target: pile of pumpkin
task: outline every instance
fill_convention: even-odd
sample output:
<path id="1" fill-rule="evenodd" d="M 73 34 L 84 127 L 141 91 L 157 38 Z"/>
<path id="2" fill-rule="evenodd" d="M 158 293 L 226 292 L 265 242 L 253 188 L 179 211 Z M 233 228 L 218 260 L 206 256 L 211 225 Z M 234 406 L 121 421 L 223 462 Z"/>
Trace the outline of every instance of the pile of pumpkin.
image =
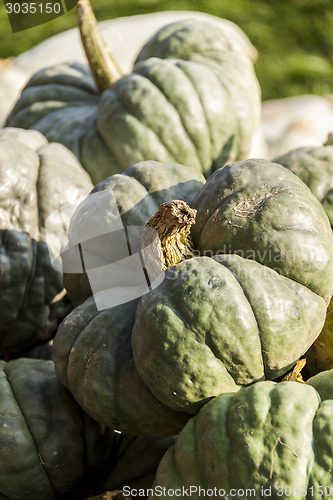
<path id="1" fill-rule="evenodd" d="M 260 114 L 260 92 L 253 68 L 251 44 L 238 28 L 226 23 L 226 28 L 197 21 L 183 21 L 164 27 L 141 49 L 131 75 L 120 76 L 99 34 L 88 0 L 79 0 L 78 9 L 80 28 L 92 72 L 77 63 L 48 68 L 31 77 L 0 134 L 0 253 L 0 365 L 0 499 L 50 500 L 59 499 L 81 500 L 113 490 L 106 498 L 120 498 L 125 487 L 151 499 L 159 497 L 157 487 L 164 488 L 166 499 L 192 487 L 191 498 L 207 497 L 214 488 L 239 499 L 251 487 L 259 499 L 269 490 L 272 498 L 329 498 L 333 493 L 333 335 L 330 303 L 333 293 L 333 144 L 298 149 L 272 162 L 261 159 L 246 159 Z M 100 280 L 117 260 L 116 253 L 125 233 L 130 257 L 140 256 L 148 285 L 140 298 L 129 278 L 125 301 L 120 286 L 117 304 L 103 307 L 94 292 L 90 262 L 99 263 Z M 145 251 L 155 244 L 154 263 Z M 307 360 L 302 379 L 299 360 Z M 124 274 L 132 274 L 124 258 Z M 113 229 L 120 215 L 122 228 Z"/>

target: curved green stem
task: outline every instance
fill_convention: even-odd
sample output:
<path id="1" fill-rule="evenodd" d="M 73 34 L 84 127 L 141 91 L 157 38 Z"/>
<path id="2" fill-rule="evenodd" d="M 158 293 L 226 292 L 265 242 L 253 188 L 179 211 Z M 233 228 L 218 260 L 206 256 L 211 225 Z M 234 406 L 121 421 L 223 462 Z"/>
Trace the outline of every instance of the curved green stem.
<path id="1" fill-rule="evenodd" d="M 77 9 L 78 25 L 80 31 L 82 43 L 85 51 L 93 77 L 101 94 L 106 89 L 112 86 L 122 75 L 120 70 L 102 36 L 99 30 L 97 21 L 91 6 L 89 0 L 79 0 Z"/>

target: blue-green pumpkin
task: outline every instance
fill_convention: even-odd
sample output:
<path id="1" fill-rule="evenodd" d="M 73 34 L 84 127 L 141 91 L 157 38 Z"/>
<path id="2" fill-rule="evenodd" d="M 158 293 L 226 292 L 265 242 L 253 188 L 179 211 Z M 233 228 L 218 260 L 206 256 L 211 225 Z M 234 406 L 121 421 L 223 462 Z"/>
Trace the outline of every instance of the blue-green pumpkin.
<path id="1" fill-rule="evenodd" d="M 60 325 L 54 344 L 54 358 L 56 370 L 60 379 L 87 413 L 97 420 L 116 429 L 135 434 L 170 434 L 178 432 L 186 420 L 211 399 L 222 393 L 238 391 L 239 387 L 261 380 L 278 378 L 286 373 L 307 350 L 321 331 L 333 289 L 333 237 L 329 222 L 321 205 L 308 188 L 299 178 L 281 165 L 263 160 L 249 160 L 228 165 L 213 174 L 192 200 L 186 209 L 178 183 L 176 200 L 167 199 L 149 221 L 143 235 L 153 222 L 157 222 L 165 278 L 140 298 L 99 310 L 89 289 L 83 296 L 80 278 L 72 277 L 68 289 L 70 294 L 81 294 L 81 303 Z M 115 176 L 96 187 L 94 191 L 112 186 L 118 200 L 123 220 L 131 214 L 144 214 L 135 209 L 156 200 L 157 192 L 131 200 L 125 188 L 120 192 L 116 186 L 124 185 L 122 176 Z M 91 204 L 88 197 L 81 205 L 72 219 L 69 233 L 77 237 L 82 220 L 93 221 L 98 208 Z M 185 242 L 186 251 L 193 252 L 184 260 L 180 250 Z M 131 173 L 145 169 L 142 165 L 130 168 Z M 165 263 L 170 256 L 176 256 L 176 263 Z M 130 204 L 126 210 L 120 206 L 123 199 Z M 192 246 L 188 239 L 191 224 Z M 102 248 L 99 256 L 106 257 Z"/>
<path id="2" fill-rule="evenodd" d="M 314 376 L 307 385 L 292 381 L 277 383 L 267 381 L 255 383 L 232 394 L 224 394 L 215 398 L 185 425 L 176 442 L 166 453 L 160 463 L 149 500 L 158 499 L 158 492 L 165 488 L 165 496 L 170 499 L 178 498 L 178 494 L 192 489 L 191 499 L 208 498 L 213 489 L 223 498 L 232 496 L 238 498 L 250 497 L 261 499 L 296 498 L 302 500 L 313 498 L 329 499 L 332 494 L 333 480 L 332 464 L 333 460 L 333 371 L 326 372 L 325 383 L 322 374 L 319 381 Z"/>
<path id="3" fill-rule="evenodd" d="M 121 172 L 138 161 L 152 160 L 190 165 L 205 175 L 229 162 L 246 158 L 250 150 L 252 137 L 258 126 L 261 106 L 260 91 L 244 34 L 229 27 L 190 18 L 164 27 L 151 38 L 137 56 L 132 73 L 121 76 L 113 64 L 110 72 L 109 56 L 97 32 L 96 21 L 87 0 L 79 2 L 79 15 L 81 31 L 89 61 L 91 72 L 86 66 L 76 63 L 59 65 L 41 70 L 30 79 L 7 120 L 7 125 L 39 130 L 50 140 L 62 143 L 74 152 L 95 183 L 113 174 Z M 91 73 L 97 82 L 97 87 Z"/>
<path id="4" fill-rule="evenodd" d="M 293 150 L 286 154 L 279 157 L 275 160 L 283 165 L 301 178 L 308 186 L 321 203 L 333 228 L 333 149 L 332 138 L 329 138 L 325 145 L 318 147 L 304 147 Z M 333 305 L 333 301 L 328 305 L 326 320 L 322 331 L 307 354 L 307 365 L 308 371 L 312 374 L 333 368 L 333 319 L 332 315 Z"/>
<path id="5" fill-rule="evenodd" d="M 64 289 L 62 274 L 54 265 L 50 246 L 61 248 L 67 238 L 61 223 L 57 224 L 46 224 L 51 214 L 70 204 L 74 207 L 89 193 L 93 186 L 90 178 L 78 162 L 73 153 L 61 144 L 51 143 L 39 132 L 14 128 L 5 128 L 0 130 L 0 356 L 5 357 L 15 356 L 49 340 L 54 334 L 59 323 L 72 307 Z"/>

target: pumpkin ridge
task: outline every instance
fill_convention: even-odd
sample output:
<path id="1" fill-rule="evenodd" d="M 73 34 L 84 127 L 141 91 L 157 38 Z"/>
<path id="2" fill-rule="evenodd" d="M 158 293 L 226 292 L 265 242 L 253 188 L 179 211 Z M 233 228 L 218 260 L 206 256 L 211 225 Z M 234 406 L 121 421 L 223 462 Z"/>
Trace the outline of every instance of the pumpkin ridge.
<path id="1" fill-rule="evenodd" d="M 50 478 L 45 467 L 45 465 L 39 452 L 35 438 L 31 430 L 27 419 L 22 407 L 19 402 L 16 396 L 14 388 L 12 384 L 11 383 L 10 376 L 7 370 L 8 365 L 4 365 L 3 371 L 6 376 L 7 382 L 17 406 L 24 420 L 26 426 L 30 435 L 36 451 L 36 453 L 39 459 L 40 465 L 42 465 L 42 468 L 50 486 L 56 495 L 56 492 L 54 488 Z"/>
<path id="2" fill-rule="evenodd" d="M 17 310 L 17 315 L 13 318 L 9 324 L 6 329 L 6 333 L 4 333 L 3 340 L 9 335 L 10 336 L 12 332 L 11 327 L 12 329 L 12 324 L 16 322 L 20 316 L 26 304 L 30 291 L 31 286 L 33 282 L 34 274 L 35 276 L 37 257 L 37 241 L 30 237 L 30 243 L 32 250 L 32 261 L 28 276 L 27 276 L 24 293 L 22 297 L 21 302 Z"/>
<path id="3" fill-rule="evenodd" d="M 79 338 L 80 337 L 76 336 L 72 345 L 71 346 L 69 350 L 68 348 L 67 360 L 66 379 L 67 386 L 68 390 L 69 388 L 68 380 L 71 378 L 69 377 L 68 376 L 68 372 L 70 368 L 70 363 L 69 359 L 75 345 L 79 340 Z M 96 315 L 92 316 L 94 317 L 89 318 L 89 320 L 85 325 L 85 326 L 82 330 L 83 333 L 85 329 L 90 326 L 90 324 L 104 311 L 97 311 L 96 309 Z M 81 335 L 81 330 L 80 333 Z"/>
<path id="4" fill-rule="evenodd" d="M 78 158 L 80 162 L 84 165 L 84 160 L 82 156 L 83 156 L 84 149 L 83 146 L 87 139 L 87 136 L 91 133 L 92 129 L 92 127 L 91 127 L 84 132 L 80 134 L 79 141 L 79 149 Z M 98 133 L 98 138 L 108 151 L 111 156 L 114 157 L 114 153 L 108 142 L 105 141 L 102 135 L 99 130 L 96 115 L 95 118 L 92 120 L 95 125 L 96 131 L 97 135 Z M 87 120 L 93 118 L 94 111 L 93 111 Z"/>
<path id="5" fill-rule="evenodd" d="M 183 64 L 181 62 L 187 62 L 181 59 L 181 61 L 176 63 L 177 68 L 179 68 L 186 77 L 191 84 L 194 90 L 199 102 L 201 107 L 205 125 L 209 131 L 210 147 L 210 154 L 211 162 L 212 164 L 213 156 L 212 151 L 213 149 L 211 129 L 210 125 L 207 118 L 207 114 L 204 107 L 199 93 L 192 78 L 190 77 L 186 71 L 184 71 Z M 206 170 L 203 159 L 199 157 L 198 152 L 197 155 L 200 161 L 201 167 L 203 174 Z M 190 135 L 184 123 L 184 128 L 185 128 L 189 137 Z M 203 68 L 204 71 L 207 71 L 207 68 Z M 191 64 L 197 64 L 195 63 L 191 61 Z M 195 146 L 194 140 L 192 141 Z M 204 65 L 199 65 L 202 66 Z M 180 117 L 181 119 L 181 114 Z"/>
<path id="6" fill-rule="evenodd" d="M 186 76 L 187 78 L 191 83 L 196 93 L 202 109 L 205 122 L 206 126 L 209 131 L 210 142 L 211 158 L 213 158 L 213 145 L 212 130 L 211 125 L 208 119 L 207 113 L 204 105 L 203 104 L 201 96 L 198 90 L 197 89 L 194 79 L 192 79 L 186 70 L 187 66 L 186 64 L 177 64 L 177 65 Z M 196 64 L 193 61 L 192 64 Z M 206 67 L 204 71 L 207 71 Z"/>
<path id="7" fill-rule="evenodd" d="M 23 98 L 16 103 L 10 115 L 15 114 L 19 111 L 25 110 L 32 104 L 36 102 L 34 98 L 38 92 L 38 102 L 46 102 L 51 101 L 71 104 L 77 102 L 79 104 L 83 103 L 83 105 L 90 104 L 96 104 L 99 100 L 97 96 L 76 88 L 72 86 L 68 86 L 59 84 L 49 84 L 47 88 L 43 85 L 38 85 L 29 87 L 25 90 Z M 58 97 L 55 100 L 48 90 L 54 90 L 54 97 Z M 68 89 L 74 89 L 71 91 Z"/>
<path id="8" fill-rule="evenodd" d="M 224 266 L 234 277 L 244 295 L 244 296 L 250 307 L 257 326 L 259 340 L 260 342 L 260 348 L 262 364 L 266 373 L 266 369 L 263 357 L 263 349 L 261 335 L 262 337 L 262 331 L 259 325 L 259 320 L 258 322 L 257 316 L 248 295 L 242 286 L 240 281 L 233 270 L 232 270 L 228 267 Z M 265 372 L 265 376 L 266 378 L 266 374 Z M 222 265 L 224 264 L 219 263 Z"/>
<path id="9" fill-rule="evenodd" d="M 73 109 L 73 116 L 78 109 L 82 113 L 84 107 L 87 115 L 84 121 L 80 120 L 80 127 L 74 130 L 78 139 L 79 138 L 81 127 L 84 127 L 86 122 L 94 111 L 96 105 L 92 104 L 88 104 L 87 106 L 81 106 L 79 102 L 75 105 L 66 105 L 44 116 L 33 125 L 33 128 L 36 129 L 41 127 L 45 136 L 47 137 L 50 142 L 58 142 L 58 138 L 62 131 L 68 127 L 68 121 L 64 120 L 62 114 L 64 111 L 68 112 Z M 70 141 L 66 140 L 61 143 L 72 151 L 80 162 L 80 152 L 77 144 L 73 145 L 73 138 L 71 135 Z M 61 122 L 61 126 L 56 127 L 56 134 L 54 134 L 53 129 L 54 124 L 57 124 Z M 94 107 L 92 111 L 88 108 Z M 77 138 L 75 142 L 77 143 Z"/>
<path id="10" fill-rule="evenodd" d="M 66 103 L 60 107 L 54 110 L 48 115 L 46 115 L 41 118 L 35 123 L 34 127 L 38 126 L 44 121 L 46 121 L 46 123 L 50 122 L 51 130 L 52 128 L 52 122 L 54 123 L 56 120 L 56 116 L 55 116 L 59 111 L 63 111 L 64 109 L 68 111 L 72 108 L 75 110 L 78 108 L 82 109 L 83 107 L 88 109 L 92 107 L 95 108 L 95 104 L 93 103 L 82 106 L 79 100 L 75 102 L 71 102 L 68 106 Z M 46 137 L 49 136 L 50 131 L 48 128 L 44 128 L 44 133 Z M 47 118 L 50 114 L 50 116 L 52 115 L 51 120 Z M 58 130 L 62 131 L 62 128 L 56 130 L 58 135 Z M 66 121 L 63 127 L 67 125 Z M 50 139 L 49 142 L 53 142 Z"/>
<path id="11" fill-rule="evenodd" d="M 44 122 L 49 123 L 49 126 L 44 128 L 43 135 L 48 138 L 49 142 L 53 142 L 49 139 L 50 135 L 49 130 L 51 124 L 56 121 L 57 114 L 72 108 L 74 109 L 78 108 L 82 108 L 83 106 L 80 101 L 72 102 L 68 104 L 60 101 L 47 101 L 52 107 L 53 103 L 54 105 L 51 111 L 49 107 L 44 111 L 32 121 L 27 124 L 25 121 L 25 115 L 27 110 L 35 108 L 36 111 L 39 107 L 39 103 L 33 103 L 24 108 L 17 113 L 13 119 L 14 126 L 23 128 L 28 126 L 30 130 L 37 130 L 44 127 Z M 96 106 L 92 103 L 84 107 L 89 107 Z M 23 122 L 22 124 L 21 117 L 23 117 Z"/>
<path id="12" fill-rule="evenodd" d="M 140 125 L 142 127 L 151 131 L 157 139 L 160 145 L 162 145 L 166 152 L 170 155 L 170 160 L 167 161 L 176 163 L 176 159 L 173 153 L 167 145 L 162 142 L 162 140 L 151 126 L 145 122 L 141 120 L 133 113 L 133 110 L 129 109 L 124 103 L 119 93 L 115 91 L 116 85 L 106 91 L 106 92 L 111 90 L 115 92 L 122 107 L 124 111 L 137 121 Z M 108 143 L 108 147 L 115 158 L 122 164 L 123 164 L 123 152 L 117 152 L 113 149 L 112 144 Z M 123 168 L 128 168 L 128 163 L 123 165 Z M 98 124 L 98 118 L 97 121 Z"/>
<path id="13" fill-rule="evenodd" d="M 221 66 L 225 72 L 227 70 L 215 60 L 211 58 L 207 58 L 206 61 L 207 68 L 211 69 L 215 74 L 221 86 L 223 87 L 231 102 L 234 102 L 235 96 L 233 87 L 229 86 L 227 81 L 225 81 L 221 72 Z M 238 154 L 237 155 L 237 159 L 241 159 L 244 158 L 244 154 L 241 154 L 242 150 L 242 141 L 244 141 L 244 135 L 246 139 L 246 133 L 244 134 L 244 128 L 242 115 L 239 111 L 239 102 L 235 107 L 236 111 L 235 114 L 237 127 L 236 134 L 236 138 L 238 138 L 237 147 Z M 255 99 L 251 100 L 247 99 L 246 96 L 244 98 L 244 88 L 239 94 L 242 107 L 244 107 L 243 103 L 246 102 L 248 103 L 246 109 L 255 107 Z M 252 121 L 256 121 L 252 112 L 250 118 Z M 239 57 L 238 53 L 235 57 Z"/>
<path id="14" fill-rule="evenodd" d="M 211 70 L 216 76 L 220 84 L 224 89 L 232 103 L 233 101 L 233 94 L 230 90 L 229 86 L 224 80 L 220 72 L 221 69 L 218 63 L 213 59 L 209 58 L 207 61 L 207 68 L 211 69 Z M 241 119 L 237 111 L 235 114 L 237 126 L 236 134 L 236 138 L 238 135 L 238 143 L 240 143 L 243 135 L 241 132 L 241 127 L 240 123 Z"/>
<path id="15" fill-rule="evenodd" d="M 200 345 L 204 343 L 206 347 L 210 350 L 214 357 L 219 361 L 230 377 L 230 378 L 234 380 L 237 385 L 240 383 L 237 381 L 235 375 L 231 371 L 229 366 L 228 359 L 221 359 L 221 358 L 218 352 L 214 347 L 214 342 L 207 342 L 207 339 L 212 341 L 211 333 L 206 331 L 203 334 L 205 340 L 195 340 Z M 249 300 L 244 290 L 239 281 L 233 272 L 226 266 L 220 262 L 216 261 L 219 264 L 224 267 L 224 269 L 232 275 L 239 286 L 239 289 L 243 294 L 251 309 L 254 318 L 256 322 L 258 334 L 260 331 L 257 319 L 254 313 L 252 305 Z M 171 308 L 175 314 L 179 317 L 184 325 L 187 325 L 182 311 L 179 304 L 177 304 L 177 309 Z M 193 323 L 191 326 L 191 330 L 196 333 L 200 333 L 200 332 Z M 200 335 L 196 335 L 196 339 L 200 338 Z M 259 334 L 260 345 L 261 347 L 261 339 Z M 264 368 L 264 363 L 262 359 L 262 365 Z"/>
<path id="16" fill-rule="evenodd" d="M 98 92 L 90 71 L 88 64 L 74 61 L 54 64 L 43 68 L 32 75 L 26 85 L 29 88 L 47 84 L 51 81 L 52 82 L 69 87 L 78 88 L 94 96 L 98 97 Z M 58 72 L 59 69 L 63 69 L 63 74 Z M 72 83 L 74 79 L 75 84 Z"/>
<path id="17" fill-rule="evenodd" d="M 184 124 L 181 116 L 177 109 L 171 100 L 167 99 L 166 95 L 159 86 L 156 85 L 149 77 L 135 71 L 135 68 L 132 73 L 139 77 L 144 79 L 148 82 L 157 90 L 158 90 L 165 100 L 165 104 L 174 110 L 185 133 L 185 135 L 189 140 L 193 147 L 193 151 L 197 158 L 202 171 L 202 162 L 198 155 L 197 149 Z M 177 161 L 169 146 L 162 139 L 154 129 L 145 119 L 147 117 L 144 117 L 143 125 L 144 125 L 155 134 L 159 141 L 164 147 L 171 156 L 172 157 L 172 161 L 177 162 Z M 143 121 L 134 114 L 132 109 L 130 109 L 126 106 L 121 98 L 121 96 L 117 91 L 117 95 L 121 102 L 125 110 L 128 112 L 138 120 Z M 136 110 L 136 107 L 133 109 Z"/>
<path id="18" fill-rule="evenodd" d="M 87 134 L 88 134 L 90 130 L 83 132 L 86 126 L 86 123 L 91 119 L 95 112 L 96 108 L 96 106 L 92 104 L 92 109 L 89 115 L 88 112 L 86 118 L 85 116 L 85 121 L 81 123 L 78 134 L 78 149 L 75 153 L 77 157 L 79 162 L 83 165 L 83 160 L 82 156 L 83 150 L 82 146 Z M 99 138 L 103 143 L 104 144 L 105 144 L 100 135 L 98 131 Z M 62 128 L 60 128 L 58 133 L 61 133 Z M 110 153 L 112 154 L 111 150 Z"/>
<path id="19" fill-rule="evenodd" d="M 20 307 L 18 311 L 17 317 L 16 319 L 19 317 L 23 309 L 26 305 L 27 300 L 30 293 L 30 290 L 34 279 L 37 266 L 38 243 L 35 239 L 31 238 L 32 256 L 32 261 L 30 270 L 26 284 L 25 290 Z"/>
<path id="20" fill-rule="evenodd" d="M 195 138 L 193 138 L 191 133 L 184 121 L 181 114 L 172 100 L 173 96 L 169 96 L 164 92 L 163 88 L 156 79 L 152 79 L 152 75 L 149 74 L 149 77 L 136 72 L 134 68 L 133 73 L 145 78 L 153 84 L 161 93 L 166 99 L 169 105 L 174 109 L 178 116 L 183 128 L 186 135 L 190 142 L 193 146 L 196 157 L 201 168 L 200 169 L 202 173 L 205 171 L 205 167 L 203 161 L 198 152 L 198 148 L 195 142 Z M 186 73 L 182 69 L 177 63 L 172 66 L 180 70 L 187 80 L 191 85 L 201 105 L 201 107 L 205 121 L 205 124 L 207 124 L 206 115 L 204 112 L 202 104 L 195 87 L 192 81 Z M 170 64 L 170 59 L 160 61 L 168 61 Z"/>

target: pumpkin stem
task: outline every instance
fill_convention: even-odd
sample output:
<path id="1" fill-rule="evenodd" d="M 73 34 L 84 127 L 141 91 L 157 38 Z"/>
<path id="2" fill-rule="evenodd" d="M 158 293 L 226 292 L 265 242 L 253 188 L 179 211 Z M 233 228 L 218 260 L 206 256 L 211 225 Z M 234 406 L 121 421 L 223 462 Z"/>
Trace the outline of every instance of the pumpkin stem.
<path id="1" fill-rule="evenodd" d="M 109 48 L 103 38 L 99 30 L 97 21 L 91 6 L 89 0 L 79 0 L 77 8 L 78 25 L 80 32 L 82 42 L 89 65 L 96 84 L 98 89 L 102 93 L 106 89 L 110 87 L 122 76 L 121 71 L 112 56 Z"/>
<path id="2" fill-rule="evenodd" d="M 305 358 L 298 360 L 292 371 L 285 376 L 282 380 L 283 381 L 294 381 L 302 383 L 305 383 L 302 376 L 301 371 L 304 367 L 306 363 L 306 359 Z"/>
<path id="3" fill-rule="evenodd" d="M 195 221 L 197 210 L 190 208 L 183 200 L 174 200 L 174 201 L 163 203 L 155 214 L 148 222 L 142 234 L 142 243 L 143 249 L 150 245 L 154 245 L 156 251 L 148 256 L 156 260 L 156 253 L 158 257 L 160 266 L 165 270 L 169 267 L 194 256 L 193 249 L 193 245 L 190 236 L 190 230 Z M 148 259 L 149 265 L 149 269 L 151 264 Z"/>

